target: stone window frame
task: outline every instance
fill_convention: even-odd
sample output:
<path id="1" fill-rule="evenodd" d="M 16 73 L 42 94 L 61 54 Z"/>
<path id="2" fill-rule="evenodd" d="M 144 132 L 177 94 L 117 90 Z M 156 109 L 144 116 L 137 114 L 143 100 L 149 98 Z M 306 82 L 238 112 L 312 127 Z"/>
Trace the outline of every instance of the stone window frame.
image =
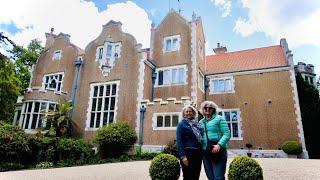
<path id="1" fill-rule="evenodd" d="M 182 113 L 180 112 L 164 112 L 160 113 L 153 113 L 152 122 L 152 126 L 153 130 L 176 130 L 177 126 L 174 126 L 172 126 L 172 120 L 173 116 L 178 116 L 178 118 L 177 125 L 181 121 L 182 117 Z M 160 116 L 164 117 L 163 118 L 163 126 L 161 127 L 157 127 L 157 119 Z M 170 127 L 165 127 L 165 116 L 170 116 Z"/>
<path id="2" fill-rule="evenodd" d="M 60 60 L 62 57 L 62 50 L 55 50 L 53 53 L 52 60 Z"/>
<path id="3" fill-rule="evenodd" d="M 205 89 L 204 85 L 205 85 L 204 79 L 204 75 L 199 69 L 198 74 L 198 86 L 201 91 L 204 92 L 204 87 Z"/>
<path id="4" fill-rule="evenodd" d="M 49 110 L 55 110 L 58 104 L 57 102 L 42 100 L 26 100 L 23 104 L 22 106 L 21 115 L 19 119 L 19 126 L 27 132 L 30 132 L 36 129 L 41 127 L 45 127 L 46 123 L 45 113 L 49 112 Z M 39 103 L 38 110 L 34 109 L 36 108 L 36 103 Z M 37 118 L 38 119 L 33 119 L 36 114 Z M 42 104 L 45 104 L 45 108 L 43 108 Z M 31 104 L 30 110 L 29 108 L 30 102 Z M 32 123 L 35 121 L 35 124 Z M 43 119 L 41 117 L 42 115 Z M 27 129 L 26 127 L 27 124 Z M 28 121 L 28 125 L 27 123 Z"/>
<path id="5" fill-rule="evenodd" d="M 211 78 L 209 82 L 209 85 L 210 89 L 209 94 L 222 94 L 231 93 L 235 93 L 235 82 L 233 76 L 229 76 L 225 77 L 221 77 Z M 215 91 L 214 88 L 214 83 L 217 81 L 224 81 L 224 90 L 220 91 Z M 227 90 L 225 89 L 226 85 L 226 81 L 229 80 L 230 80 L 230 89 Z"/>
<path id="6" fill-rule="evenodd" d="M 243 140 L 242 133 L 242 124 L 241 113 L 240 108 L 234 108 L 230 109 L 220 109 L 218 110 L 218 114 L 223 116 L 227 122 L 231 135 L 231 139 L 229 140 Z M 234 125 L 232 124 L 237 124 L 238 137 L 234 137 L 233 127 Z M 237 121 L 233 121 L 231 115 L 232 112 L 236 112 L 238 114 L 236 115 Z M 230 113 L 229 118 L 227 118 L 226 113 Z"/>
<path id="7" fill-rule="evenodd" d="M 188 77 L 187 70 L 188 72 L 187 65 L 183 64 L 185 65 L 179 65 L 166 67 L 156 68 L 156 75 L 157 73 L 155 87 L 165 87 L 172 86 L 187 85 L 187 79 Z M 175 69 L 181 69 L 183 68 L 184 70 L 184 79 L 182 83 L 172 83 L 172 70 Z M 163 84 L 159 85 L 159 81 L 160 71 L 164 72 L 165 71 L 170 71 L 169 75 L 170 83 L 168 84 Z M 164 83 L 164 75 L 162 78 Z"/>
<path id="8" fill-rule="evenodd" d="M 44 90 L 52 90 L 56 92 L 61 92 L 62 90 L 64 78 L 64 72 L 57 72 L 55 73 L 45 74 L 43 75 L 42 88 Z M 46 77 L 48 77 L 49 79 L 48 81 L 52 80 L 53 79 L 53 80 L 57 80 L 56 84 L 57 84 L 55 88 L 51 88 L 49 87 L 50 83 L 46 81 Z M 61 80 L 53 78 L 51 79 L 50 78 L 56 76 L 58 75 L 59 78 L 59 75 L 62 75 Z M 60 84 L 60 88 L 58 91 L 58 84 Z M 47 88 L 46 86 L 47 84 Z"/>
<path id="9" fill-rule="evenodd" d="M 117 120 L 118 99 L 119 95 L 119 91 L 120 81 L 110 81 L 106 82 L 94 83 L 90 84 L 90 92 L 87 111 L 86 125 L 85 130 L 88 131 L 95 131 L 100 128 L 104 125 L 103 122 L 104 113 L 108 113 L 107 124 L 109 124 L 110 116 L 110 112 L 113 112 L 113 117 L 112 122 L 116 122 Z M 104 111 L 105 105 L 105 101 L 108 97 L 109 98 L 108 109 Z M 110 109 L 111 105 L 111 100 L 113 97 L 115 98 L 114 103 L 114 109 L 112 110 Z M 109 84 L 110 88 L 110 94 L 106 96 L 106 88 Z M 94 117 L 93 126 L 91 126 L 91 120 L 92 116 L 90 114 L 95 113 Z M 99 125 L 97 128 L 97 114 L 99 114 L 100 112 L 100 116 Z M 99 110 L 98 108 L 99 98 L 102 98 L 101 103 L 101 109 Z M 93 103 L 94 99 L 97 99 L 94 112 L 92 109 L 93 107 Z M 116 85 L 115 95 L 112 95 L 113 84 L 114 85 Z M 94 88 L 98 86 L 97 92 L 97 96 L 94 96 Z M 101 96 L 100 95 L 100 87 L 103 87 L 103 92 Z"/>
<path id="10" fill-rule="evenodd" d="M 122 43 L 120 42 L 110 42 L 106 41 L 103 45 L 97 46 L 96 51 L 96 61 L 104 61 L 107 59 L 105 58 L 114 59 L 119 58 L 121 57 L 121 53 Z M 111 45 L 111 51 L 112 52 L 108 51 L 108 47 L 110 47 Z"/>
<path id="11" fill-rule="evenodd" d="M 168 36 L 164 37 L 163 44 L 163 52 L 170 52 L 179 51 L 181 46 L 181 38 L 179 34 L 178 35 Z M 167 47 L 167 41 L 170 41 L 171 42 L 171 46 L 169 50 Z M 177 40 L 177 45 L 174 47 L 172 47 L 174 39 L 175 40 Z"/>

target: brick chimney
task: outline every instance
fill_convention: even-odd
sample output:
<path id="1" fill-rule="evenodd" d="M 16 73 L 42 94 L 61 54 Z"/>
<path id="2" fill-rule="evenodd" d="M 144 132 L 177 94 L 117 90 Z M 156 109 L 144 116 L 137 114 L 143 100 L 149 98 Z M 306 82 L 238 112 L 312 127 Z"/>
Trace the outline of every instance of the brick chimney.
<path id="1" fill-rule="evenodd" d="M 218 41 L 217 46 L 218 47 L 213 49 L 213 50 L 215 53 L 216 54 L 226 53 L 227 52 L 227 48 L 223 46 L 222 47 Z"/>

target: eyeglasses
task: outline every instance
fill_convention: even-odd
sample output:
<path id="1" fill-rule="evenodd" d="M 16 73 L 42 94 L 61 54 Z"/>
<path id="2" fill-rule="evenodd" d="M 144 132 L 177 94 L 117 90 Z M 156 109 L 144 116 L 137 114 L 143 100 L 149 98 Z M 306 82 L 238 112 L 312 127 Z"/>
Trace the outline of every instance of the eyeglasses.
<path id="1" fill-rule="evenodd" d="M 212 110 L 214 108 L 212 107 L 204 107 L 204 110 Z"/>

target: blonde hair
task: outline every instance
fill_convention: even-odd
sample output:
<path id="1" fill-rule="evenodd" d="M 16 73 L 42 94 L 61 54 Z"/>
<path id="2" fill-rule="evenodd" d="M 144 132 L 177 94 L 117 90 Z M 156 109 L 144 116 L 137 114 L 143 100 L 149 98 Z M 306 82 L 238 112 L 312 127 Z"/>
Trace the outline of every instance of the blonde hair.
<path id="1" fill-rule="evenodd" d="M 185 112 L 188 108 L 192 109 L 194 116 L 195 120 L 198 114 L 197 111 L 194 107 L 190 105 L 185 105 L 187 106 L 184 106 L 182 110 L 182 115 L 184 119 L 185 117 Z"/>
<path id="2" fill-rule="evenodd" d="M 212 107 L 214 109 L 213 114 L 215 114 L 217 110 L 218 107 L 217 106 L 214 102 L 210 101 L 205 101 L 201 103 L 201 107 L 200 112 L 203 116 L 204 112 L 204 107 Z"/>

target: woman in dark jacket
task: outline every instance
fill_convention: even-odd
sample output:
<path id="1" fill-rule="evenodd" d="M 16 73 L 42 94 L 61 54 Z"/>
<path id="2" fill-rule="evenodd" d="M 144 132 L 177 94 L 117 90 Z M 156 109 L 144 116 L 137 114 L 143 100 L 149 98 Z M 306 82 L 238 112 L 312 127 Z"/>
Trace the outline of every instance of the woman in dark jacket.
<path id="1" fill-rule="evenodd" d="M 183 175 L 184 179 L 189 180 L 195 180 L 199 179 L 202 158 L 201 154 L 202 128 L 195 118 L 196 118 L 197 113 L 196 109 L 189 105 L 183 108 L 182 112 L 183 116 L 183 120 L 178 123 L 176 134 L 177 144 L 179 153 L 181 168 L 182 166 Z"/>

